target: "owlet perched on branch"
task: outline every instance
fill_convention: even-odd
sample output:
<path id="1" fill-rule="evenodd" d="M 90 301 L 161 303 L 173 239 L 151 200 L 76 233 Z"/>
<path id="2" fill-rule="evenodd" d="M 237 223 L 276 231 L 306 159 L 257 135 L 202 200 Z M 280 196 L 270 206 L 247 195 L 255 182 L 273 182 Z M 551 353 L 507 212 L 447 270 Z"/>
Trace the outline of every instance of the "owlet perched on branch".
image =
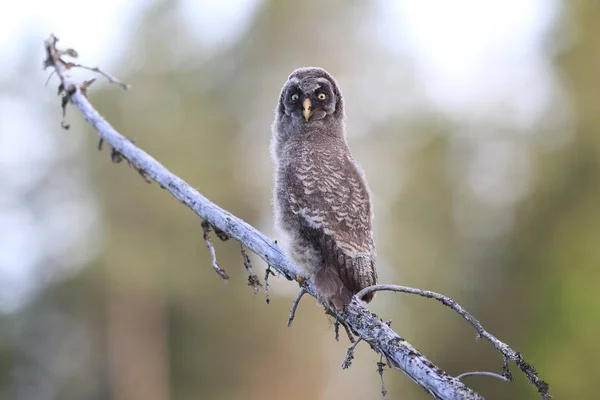
<path id="1" fill-rule="evenodd" d="M 345 138 L 343 99 L 339 88 L 333 77 L 322 68 L 298 68 L 289 77 L 282 89 L 272 129 L 271 153 L 276 166 L 274 204 L 276 224 L 284 238 L 282 242 L 287 253 L 301 269 L 303 274 L 314 281 L 321 301 L 341 310 L 359 290 L 376 283 L 375 258 L 376 254 L 372 236 L 372 213 L 369 191 L 362 171 L 353 159 Z M 369 294 L 362 299 L 369 302 L 374 294 Z"/>

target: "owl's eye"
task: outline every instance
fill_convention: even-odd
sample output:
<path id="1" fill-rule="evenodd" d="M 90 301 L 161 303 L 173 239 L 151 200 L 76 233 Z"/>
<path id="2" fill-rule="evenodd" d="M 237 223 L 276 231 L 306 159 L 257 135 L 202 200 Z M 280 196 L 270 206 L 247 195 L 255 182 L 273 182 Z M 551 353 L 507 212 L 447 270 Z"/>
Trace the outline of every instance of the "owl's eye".
<path id="1" fill-rule="evenodd" d="M 299 95 L 297 93 L 293 93 L 295 94 L 292 94 L 291 99 L 291 101 L 297 101 L 299 99 Z"/>
<path id="2" fill-rule="evenodd" d="M 318 100 L 322 101 L 326 100 L 327 96 L 325 93 L 321 92 L 320 94 L 319 92 L 317 96 Z"/>

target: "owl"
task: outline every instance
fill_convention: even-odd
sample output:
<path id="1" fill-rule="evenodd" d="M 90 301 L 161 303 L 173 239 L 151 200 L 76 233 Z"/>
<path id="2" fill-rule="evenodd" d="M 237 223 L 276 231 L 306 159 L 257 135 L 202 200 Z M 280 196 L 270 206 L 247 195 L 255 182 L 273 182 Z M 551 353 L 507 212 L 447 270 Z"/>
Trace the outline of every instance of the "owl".
<path id="1" fill-rule="evenodd" d="M 372 209 L 369 190 L 363 172 L 353 158 L 345 138 L 344 105 L 341 92 L 335 79 L 323 69 L 310 67 L 297 69 L 290 75 L 281 92 L 272 127 L 271 155 L 275 164 L 274 213 L 280 241 L 285 251 L 301 270 L 302 275 L 314 282 L 320 302 L 341 310 L 359 290 L 376 283 L 377 275 L 375 266 L 376 252 L 372 235 Z M 374 294 L 369 294 L 362 299 L 369 302 Z"/>

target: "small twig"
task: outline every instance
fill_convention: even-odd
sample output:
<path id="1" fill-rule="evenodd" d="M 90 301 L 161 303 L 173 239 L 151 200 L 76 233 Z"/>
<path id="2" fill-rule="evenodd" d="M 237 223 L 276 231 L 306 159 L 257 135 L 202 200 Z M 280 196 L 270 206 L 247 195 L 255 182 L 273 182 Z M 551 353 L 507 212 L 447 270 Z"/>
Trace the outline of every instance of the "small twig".
<path id="1" fill-rule="evenodd" d="M 342 325 L 344 328 L 350 343 L 355 343 L 355 339 L 356 340 L 349 327 L 342 321 L 336 316 L 338 315 L 333 315 L 333 316 L 336 320 L 337 323 Z M 337 338 L 335 339 L 339 341 L 339 337 L 335 337 Z"/>
<path id="2" fill-rule="evenodd" d="M 53 75 L 56 73 L 56 70 L 53 70 L 48 77 L 45 83 L 45 87 L 47 87 L 48 84 Z"/>
<path id="3" fill-rule="evenodd" d="M 243 260 L 244 266 L 248 274 L 248 285 L 253 287 L 254 292 L 255 296 L 259 291 L 261 286 L 262 286 L 257 275 L 253 273 L 251 262 L 249 257 L 242 243 L 240 243 L 240 247 Z"/>
<path id="4" fill-rule="evenodd" d="M 150 177 L 143 169 L 137 168 L 134 166 L 133 165 L 134 170 L 135 168 L 139 174 L 145 181 L 145 182 L 149 184 L 152 183 L 152 179 Z M 132 166 L 132 164 L 128 161 L 130 166 Z"/>
<path id="5" fill-rule="evenodd" d="M 291 327 L 293 321 L 295 317 L 295 313 L 299 303 L 301 299 L 306 292 L 306 291 L 302 286 L 297 296 L 293 302 L 290 311 L 288 321 L 288 327 Z"/>
<path id="6" fill-rule="evenodd" d="M 66 130 L 70 129 L 70 125 L 66 121 L 66 112 L 70 97 L 76 92 L 76 87 L 69 87 L 67 90 L 63 84 L 61 84 L 58 89 L 58 93 L 61 97 L 62 118 L 61 123 L 61 127 Z"/>
<path id="7" fill-rule="evenodd" d="M 432 298 L 451 308 L 459 314 L 473 326 L 478 332 L 477 338 L 482 337 L 488 340 L 504 356 L 503 371 L 503 376 L 512 381 L 512 374 L 510 373 L 508 359 L 514 361 L 521 370 L 528 378 L 531 383 L 536 387 L 544 400 L 548 400 L 552 398 L 549 392 L 549 385 L 538 377 L 535 368 L 526 362 L 524 360 L 520 353 L 514 350 L 491 334 L 484 329 L 480 322 L 455 301 L 450 297 L 432 291 L 396 285 L 374 285 L 363 289 L 356 294 L 356 298 L 361 299 L 369 293 L 380 291 L 390 291 L 413 294 L 428 298 Z"/>
<path id="8" fill-rule="evenodd" d="M 105 77 L 109 82 L 117 85 L 126 90 L 130 89 L 131 85 L 125 83 L 120 80 L 112 75 L 108 73 L 103 71 L 97 67 L 89 67 L 81 64 L 70 62 L 65 62 L 67 68 L 72 68 L 72 67 L 84 69 L 97 73 Z"/>
<path id="9" fill-rule="evenodd" d="M 383 355 L 380 355 L 380 360 L 377 364 L 377 371 L 380 376 L 381 382 L 381 389 L 382 397 L 387 400 L 387 390 L 385 386 L 384 378 L 383 374 L 386 363 L 383 362 Z"/>
<path id="10" fill-rule="evenodd" d="M 509 360 L 508 356 L 503 354 L 503 374 L 502 374 L 507 380 L 511 381 L 515 380 L 514 379 L 510 370 L 509 365 Z"/>
<path id="11" fill-rule="evenodd" d="M 113 163 L 118 163 L 122 162 L 124 157 L 123 157 L 122 153 L 121 153 L 114 148 L 112 148 L 111 151 L 111 159 Z"/>
<path id="12" fill-rule="evenodd" d="M 265 271 L 264 282 L 265 282 L 264 289 L 266 301 L 267 304 L 270 304 L 269 291 L 269 276 L 271 275 L 275 276 L 275 274 L 272 270 L 270 265 L 267 265 L 267 267 Z"/>
<path id="13" fill-rule="evenodd" d="M 202 224 L 203 232 L 203 236 L 209 251 L 212 263 L 212 267 L 223 280 L 228 280 L 229 278 L 225 271 L 220 268 L 217 262 L 215 250 L 210 237 L 210 232 L 211 228 L 209 223 L 207 221 L 203 221 Z"/>
<path id="14" fill-rule="evenodd" d="M 469 372 L 463 373 L 457 376 L 456 375 L 456 379 L 461 379 L 465 377 L 472 376 L 488 376 L 493 377 L 499 379 L 503 381 L 509 382 L 510 380 L 503 376 L 502 375 L 490 372 L 482 371 L 472 371 L 474 372 Z"/>
<path id="15" fill-rule="evenodd" d="M 356 347 L 362 340 L 362 338 L 358 338 L 348 349 L 345 357 L 341 365 L 342 369 L 346 369 L 350 367 L 354 358 L 354 351 Z"/>
<path id="16" fill-rule="evenodd" d="M 347 334 L 348 338 L 351 343 L 354 343 L 356 339 L 355 338 L 350 329 L 346 324 L 342 322 L 342 326 L 344 327 Z"/>
<path id="17" fill-rule="evenodd" d="M 97 68 L 92 68 L 79 64 L 66 61 L 62 59 L 63 54 L 75 58 L 78 56 L 77 52 L 73 49 L 60 50 L 55 46 L 59 39 L 51 34 L 49 38 L 45 41 L 46 57 L 43 63 L 44 70 L 49 67 L 55 67 L 46 82 L 46 86 L 55 72 L 61 81 L 57 92 L 62 96 L 62 118 L 61 125 L 66 131 L 71 127 L 66 121 L 66 106 L 73 96 L 77 91 L 77 87 L 68 79 L 67 71 L 73 67 L 77 67 L 90 70 L 98 73 L 104 76 L 112 83 L 119 85 L 125 90 L 131 87 L 109 74 Z M 94 80 L 84 82 L 79 88 L 80 93 L 85 97 L 87 88 Z M 68 81 L 68 85 L 64 84 Z"/>
<path id="18" fill-rule="evenodd" d="M 96 78 L 92 78 L 92 79 L 85 81 L 81 84 L 80 85 L 80 90 L 86 97 L 87 95 L 87 90 L 96 80 Z"/>
<path id="19" fill-rule="evenodd" d="M 214 231 L 217 236 L 221 241 L 225 241 L 229 240 L 230 237 L 223 231 L 213 226 Z"/>
<path id="20" fill-rule="evenodd" d="M 111 159 L 113 163 L 121 163 L 125 159 L 128 163 L 129 167 L 134 168 L 145 181 L 147 183 L 152 183 L 152 179 L 143 169 L 138 167 L 127 158 L 120 152 L 113 147 L 111 150 Z M 98 144 L 98 149 L 102 151 L 102 146 L 104 142 L 103 138 L 101 136 Z M 130 140 L 131 143 L 134 143 L 134 140 Z"/>
<path id="21" fill-rule="evenodd" d="M 339 342 L 339 325 L 343 326 L 348 338 L 350 342 L 350 343 L 354 343 L 356 339 L 355 339 L 353 334 L 351 330 L 344 321 L 340 319 L 338 315 L 330 310 L 326 309 L 325 314 L 330 316 L 334 318 L 334 324 L 335 340 Z"/>

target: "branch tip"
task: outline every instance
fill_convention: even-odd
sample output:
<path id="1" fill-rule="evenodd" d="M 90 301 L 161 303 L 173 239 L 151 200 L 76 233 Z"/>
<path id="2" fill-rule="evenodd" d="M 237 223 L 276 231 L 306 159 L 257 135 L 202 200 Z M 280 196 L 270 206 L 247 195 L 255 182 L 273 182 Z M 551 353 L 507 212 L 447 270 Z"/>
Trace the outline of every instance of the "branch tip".
<path id="1" fill-rule="evenodd" d="M 291 327 L 293 321 L 295 317 L 296 310 L 301 299 L 306 292 L 306 290 L 302 286 L 298 294 L 292 304 L 289 315 L 287 327 Z"/>
<path id="2" fill-rule="evenodd" d="M 460 380 L 465 377 L 472 376 L 487 376 L 499 379 L 506 382 L 510 382 L 511 380 L 504 376 L 496 373 L 483 371 L 474 371 L 472 372 L 466 372 L 456 376 L 456 379 Z"/>

